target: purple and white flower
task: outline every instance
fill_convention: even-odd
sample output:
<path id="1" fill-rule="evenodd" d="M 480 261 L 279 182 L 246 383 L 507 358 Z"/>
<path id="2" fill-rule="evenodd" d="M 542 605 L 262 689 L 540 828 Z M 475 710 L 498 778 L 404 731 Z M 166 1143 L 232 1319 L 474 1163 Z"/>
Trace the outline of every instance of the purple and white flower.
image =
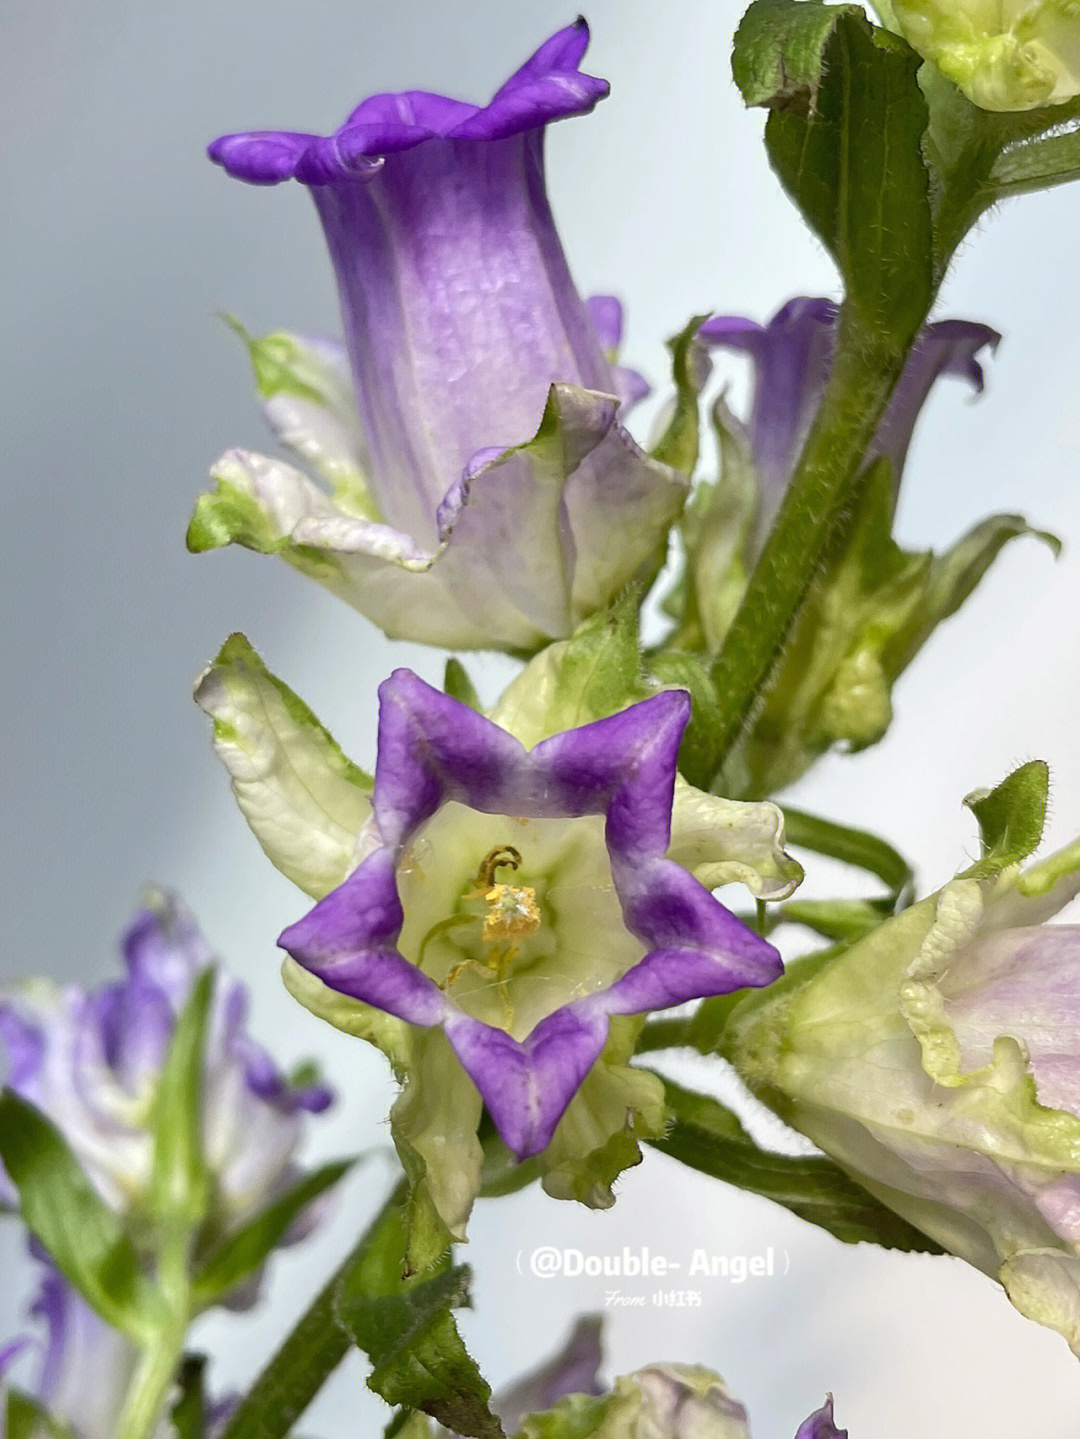
<path id="1" fill-rule="evenodd" d="M 829 380 L 836 349 L 837 304 L 825 298 L 798 297 L 786 303 L 766 325 L 737 316 L 713 316 L 698 329 L 700 342 L 749 356 L 753 364 L 753 395 L 745 427 L 734 423 L 751 457 L 758 488 L 750 548 L 757 552 L 778 511 Z M 980 394 L 985 381 L 979 352 L 996 347 L 1001 337 L 994 329 L 976 322 L 946 319 L 923 328 L 866 456 L 867 465 L 884 456 L 890 463 L 895 494 L 918 416 L 937 379 L 947 374 L 967 379 Z"/>
<path id="2" fill-rule="evenodd" d="M 366 854 L 352 875 L 280 938 L 284 949 L 323 984 L 423 1029 L 440 1027 L 508 1146 L 520 1160 L 546 1149 L 569 1103 L 604 1048 L 612 1016 L 634 1015 L 773 980 L 782 971 L 777 951 L 727 911 L 689 872 L 668 858 L 678 745 L 689 716 L 689 698 L 681 691 L 663 692 L 614 716 L 543 741 L 530 751 L 504 729 L 400 669 L 380 687 L 379 749 Z"/>
<path id="3" fill-rule="evenodd" d="M 51 1265 L 45 1264 L 38 1293 L 28 1315 L 44 1324 L 44 1343 L 29 1337 L 9 1347 L 21 1370 L 27 1368 L 28 1350 L 37 1351 L 38 1361 L 30 1382 L 19 1386 L 71 1439 L 114 1439 L 141 1356 L 139 1347 L 129 1337 L 108 1325 Z M 207 1407 L 205 1439 L 219 1432 L 235 1401 L 227 1400 Z M 175 1428 L 164 1416 L 153 1432 L 153 1439 L 172 1439 Z M 5 1371 L 4 1350 L 0 1350 L 0 1379 Z"/>
<path id="4" fill-rule="evenodd" d="M 783 817 L 774 804 L 736 804 L 677 781 L 673 762 L 689 705 L 684 693 L 665 693 L 593 725 L 558 681 L 559 656 L 574 640 L 551 646 L 529 664 L 493 713 L 495 723 L 400 670 L 383 688 L 375 784 L 349 761 L 298 697 L 268 671 L 242 636 L 233 636 L 200 681 L 195 697 L 214 722 L 214 743 L 247 821 L 272 862 L 321 905 L 286 935 L 285 984 L 300 1002 L 327 1021 L 380 1047 L 405 1085 L 390 1114 L 394 1137 L 451 1233 L 462 1238 L 485 1159 L 477 1135 L 485 1097 L 508 1145 L 519 1155 L 534 1154 L 547 1192 L 598 1207 L 611 1205 L 613 1178 L 641 1158 L 637 1140 L 664 1127 L 663 1086 L 656 1076 L 628 1064 L 645 1010 L 741 983 L 764 983 L 779 969 L 775 952 L 726 913 L 708 891 L 734 882 L 761 898 L 785 898 L 801 879 L 801 867 L 783 850 Z"/>
<path id="5" fill-rule="evenodd" d="M 642 394 L 640 378 L 613 365 L 622 319 L 608 296 L 584 304 L 572 284 L 544 188 L 543 141 L 546 124 L 591 110 L 609 86 L 578 70 L 589 38 L 582 20 L 553 35 L 483 108 L 418 91 L 369 97 L 328 137 L 277 131 L 228 135 L 210 145 L 210 157 L 239 179 L 260 185 L 295 178 L 311 189 L 337 275 L 347 357 L 359 411 L 314 434 L 304 418 L 339 394 L 343 360 L 291 341 L 309 380 L 285 385 L 286 430 L 297 449 L 349 479 L 332 497 L 294 468 L 244 451 L 229 451 L 216 468 L 217 491 L 202 498 L 188 534 L 191 548 L 204 549 L 231 542 L 284 556 L 370 616 L 390 635 L 451 647 L 529 650 L 569 632 L 662 556 L 667 530 L 685 500 L 687 477 L 645 456 L 620 424 L 624 407 Z M 328 455 L 329 432 L 351 454 Z"/>
<path id="6" fill-rule="evenodd" d="M 701 1365 L 653 1364 L 617 1379 L 611 1391 L 595 1399 L 583 1395 L 567 1396 L 551 1414 L 524 1417 L 519 1433 L 523 1439 L 536 1439 L 553 1432 L 571 1432 L 583 1439 L 706 1439 L 751 1439 L 747 1409 L 734 1397 L 719 1376 Z M 847 1431 L 836 1429 L 831 1395 L 822 1407 L 801 1424 L 794 1439 L 847 1439 Z M 562 1417 L 565 1427 L 560 1430 L 556 1416 Z"/>
<path id="7" fill-rule="evenodd" d="M 1080 892 L 1080 842 L 1023 872 L 1015 864 L 995 880 L 961 877 L 889 921 L 774 999 L 749 997 L 733 1015 L 725 1050 L 752 1087 L 874 1194 L 946 1248 L 999 1280 L 1020 1312 L 1062 1333 L 1080 1355 L 1080 926 L 1043 923 Z"/>
<path id="8" fill-rule="evenodd" d="M 215 960 L 191 916 L 170 896 L 159 896 L 138 915 L 124 937 L 125 978 L 90 993 L 74 985 L 60 989 L 41 980 L 0 993 L 0 1039 L 7 1057 L 6 1084 L 41 1110 L 57 1125 L 105 1203 L 121 1214 L 137 1214 L 148 1193 L 153 1165 L 152 1121 L 158 1081 L 178 1018 L 200 973 Z M 246 995 L 242 986 L 219 970 L 215 983 L 204 1063 L 202 1133 L 205 1159 L 214 1181 L 213 1228 L 219 1236 L 253 1216 L 298 1175 L 295 1154 L 302 1137 L 304 1112 L 319 1113 L 332 1101 L 329 1091 L 319 1084 L 294 1087 L 280 1073 L 271 1058 L 245 1031 Z"/>

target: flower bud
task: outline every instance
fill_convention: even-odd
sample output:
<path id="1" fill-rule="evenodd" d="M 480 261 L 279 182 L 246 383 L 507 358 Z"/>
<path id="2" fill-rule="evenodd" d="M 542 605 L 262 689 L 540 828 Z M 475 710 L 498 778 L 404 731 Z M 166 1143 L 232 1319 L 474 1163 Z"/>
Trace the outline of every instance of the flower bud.
<path id="1" fill-rule="evenodd" d="M 1027 110 L 1041 106 L 1061 104 L 1080 94 L 1080 6 L 1073 0 L 943 0 L 894 0 L 893 10 L 898 29 L 918 53 L 934 64 L 980 108 L 1003 112 Z"/>

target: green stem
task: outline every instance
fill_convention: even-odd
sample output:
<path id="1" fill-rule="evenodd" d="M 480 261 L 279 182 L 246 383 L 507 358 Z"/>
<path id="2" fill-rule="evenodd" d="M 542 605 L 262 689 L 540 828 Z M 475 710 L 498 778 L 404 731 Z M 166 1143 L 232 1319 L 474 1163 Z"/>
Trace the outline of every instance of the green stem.
<path id="1" fill-rule="evenodd" d="M 187 1324 L 161 1332 L 147 1347 L 138 1366 L 113 1439 L 148 1439 L 158 1424 L 169 1391 L 175 1379 L 183 1352 Z"/>
<path id="2" fill-rule="evenodd" d="M 711 755 L 714 778 L 738 739 L 773 668 L 789 630 L 820 563 L 831 534 L 864 469 L 865 454 L 907 361 L 910 345 L 876 342 L 845 305 L 839 319 L 836 356 L 823 402 L 798 463 L 776 521 L 761 554 L 741 604 L 710 672 L 719 698 Z"/>
<path id="3" fill-rule="evenodd" d="M 336 1319 L 335 1300 L 339 1287 L 348 1283 L 367 1257 L 372 1239 L 388 1213 L 403 1202 L 407 1188 L 404 1180 L 398 1184 L 375 1219 L 307 1309 L 232 1416 L 221 1439 L 283 1439 L 351 1348 L 352 1340 Z"/>

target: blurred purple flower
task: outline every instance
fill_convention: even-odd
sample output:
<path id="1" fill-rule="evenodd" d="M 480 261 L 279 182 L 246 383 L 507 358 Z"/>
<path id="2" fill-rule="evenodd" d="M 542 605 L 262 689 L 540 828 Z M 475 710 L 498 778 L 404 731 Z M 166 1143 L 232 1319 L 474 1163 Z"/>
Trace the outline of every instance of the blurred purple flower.
<path id="1" fill-rule="evenodd" d="M 161 896 L 138 915 L 123 940 L 126 977 L 90 993 L 73 985 L 61 990 L 42 981 L 0 992 L 0 1038 L 7 1057 L 6 1083 L 56 1123 L 104 1200 L 119 1213 L 137 1209 L 148 1190 L 153 1159 L 151 1125 L 157 1083 L 177 1020 L 200 972 L 215 961 L 194 921 L 173 897 Z M 320 1113 L 331 1103 L 331 1093 L 321 1084 L 293 1086 L 280 1074 L 270 1056 L 245 1033 L 246 994 L 242 986 L 219 970 L 215 984 L 205 1056 L 203 1100 L 204 1153 L 215 1182 L 215 1223 L 218 1235 L 254 1215 L 299 1174 L 293 1159 L 302 1134 L 304 1112 Z M 0 1169 L 0 1185 L 10 1183 Z"/>
<path id="2" fill-rule="evenodd" d="M 0 1349 L 0 1379 L 8 1363 L 32 1348 L 41 1352 L 35 1379 L 21 1390 L 35 1400 L 71 1439 L 113 1439 L 141 1355 L 139 1348 L 130 1338 L 107 1324 L 50 1264 L 45 1263 L 39 1292 L 28 1314 L 46 1327 L 43 1345 L 28 1337 Z M 207 1406 L 205 1439 L 217 1434 L 236 1401 L 229 1399 Z M 168 1420 L 162 1417 L 152 1439 L 171 1439 L 175 1432 Z"/>
<path id="3" fill-rule="evenodd" d="M 481 1095 L 504 1141 L 520 1160 L 545 1150 L 567 1106 L 603 1049 L 612 1016 L 638 1014 L 771 981 L 782 971 L 777 951 L 725 909 L 687 870 L 668 858 L 677 752 L 691 707 L 684 691 L 665 691 L 606 719 L 555 735 L 528 750 L 508 731 L 400 669 L 380 687 L 379 742 L 370 828 L 361 841 L 361 862 L 351 875 L 279 940 L 298 963 L 332 989 L 423 1028 L 439 1026 Z"/>

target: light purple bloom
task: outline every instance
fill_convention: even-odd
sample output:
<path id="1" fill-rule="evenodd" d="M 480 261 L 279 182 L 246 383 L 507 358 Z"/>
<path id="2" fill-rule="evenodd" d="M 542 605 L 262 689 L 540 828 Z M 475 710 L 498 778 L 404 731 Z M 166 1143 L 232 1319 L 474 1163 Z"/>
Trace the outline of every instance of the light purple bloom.
<path id="1" fill-rule="evenodd" d="M 713 316 L 697 332 L 701 342 L 749 355 L 754 365 L 753 397 L 745 432 L 760 486 L 754 532 L 759 545 L 776 515 L 827 384 L 835 353 L 837 305 L 824 298 L 798 297 L 786 303 L 765 326 L 736 316 Z M 936 380 L 944 374 L 965 378 L 981 393 L 984 373 L 978 358 L 981 349 L 996 347 L 1001 335 L 986 325 L 961 320 L 946 320 L 927 325 L 921 332 L 866 457 L 868 463 L 882 456 L 890 461 L 894 483 L 897 487 L 919 413 Z"/>
<path id="2" fill-rule="evenodd" d="M 126 977 L 90 993 L 74 985 L 60 990 L 42 981 L 0 993 L 0 1039 L 7 1057 L 7 1085 L 44 1112 L 58 1126 L 103 1199 L 119 1213 L 137 1211 L 149 1188 L 153 1158 L 151 1123 L 157 1083 L 179 1015 L 200 972 L 215 961 L 190 915 L 171 897 L 162 897 L 138 915 L 123 940 Z M 332 1097 L 322 1085 L 291 1086 L 267 1054 L 245 1032 L 246 995 L 242 986 L 219 971 L 212 1001 L 204 1068 L 203 1137 L 205 1156 L 216 1182 L 214 1223 L 218 1235 L 251 1217 L 298 1175 L 294 1157 L 303 1131 L 303 1113 L 324 1111 Z"/>
<path id="3" fill-rule="evenodd" d="M 348 879 L 280 937 L 283 948 L 326 986 L 422 1028 L 440 1027 L 486 1104 L 504 1142 L 521 1160 L 545 1149 L 570 1101 L 604 1047 L 612 1016 L 637 1014 L 772 981 L 782 969 L 776 950 L 729 913 L 689 872 L 667 857 L 679 742 L 690 714 L 684 692 L 666 691 L 603 720 L 551 737 L 528 750 L 506 730 L 400 669 L 382 686 L 372 819 L 360 863 Z"/>
<path id="4" fill-rule="evenodd" d="M 141 1355 L 139 1348 L 130 1338 L 107 1324 L 51 1265 L 45 1264 L 38 1294 L 30 1310 L 30 1318 L 41 1321 L 45 1330 L 43 1345 L 28 1338 L 8 1347 L 18 1350 L 20 1359 L 27 1348 L 38 1348 L 40 1356 L 33 1381 L 21 1387 L 74 1439 L 113 1439 Z M 235 1401 L 227 1400 L 209 1406 L 206 1439 L 218 1432 Z M 164 1417 L 154 1432 L 154 1439 L 170 1439 L 175 1430 Z M 0 1350 L 0 1377 L 4 1368 L 4 1350 Z"/>
<path id="5" fill-rule="evenodd" d="M 1080 926 L 1042 923 L 1080 892 L 1080 842 L 1024 871 L 1016 864 L 994 879 L 963 876 L 885 923 L 819 968 L 802 986 L 779 1002 L 755 994 L 738 1006 L 725 1037 L 726 1052 L 752 1086 L 872 1193 L 944 1247 L 997 1279 L 1021 1313 L 1060 1332 L 1080 1356 Z"/>
<path id="6" fill-rule="evenodd" d="M 644 393 L 640 377 L 612 365 L 622 320 L 609 296 L 584 304 L 571 280 L 546 195 L 542 150 L 546 124 L 589 111 L 609 87 L 578 69 L 590 36 L 581 20 L 550 37 L 484 108 L 419 91 L 369 97 L 329 137 L 274 131 L 228 135 L 209 146 L 210 157 L 239 179 L 263 185 L 294 177 L 310 188 L 334 263 L 363 442 L 366 487 L 362 505 L 332 502 L 299 472 L 240 452 L 227 454 L 215 472 L 220 492 L 201 501 L 188 541 L 199 550 L 232 541 L 279 553 L 312 572 L 394 635 L 449 646 L 531 648 L 570 631 L 652 562 L 685 498 L 686 477 L 649 460 L 620 425 L 620 409 Z M 238 521 L 237 488 L 262 522 Z M 322 572 L 311 566 L 311 551 L 320 553 Z"/>

